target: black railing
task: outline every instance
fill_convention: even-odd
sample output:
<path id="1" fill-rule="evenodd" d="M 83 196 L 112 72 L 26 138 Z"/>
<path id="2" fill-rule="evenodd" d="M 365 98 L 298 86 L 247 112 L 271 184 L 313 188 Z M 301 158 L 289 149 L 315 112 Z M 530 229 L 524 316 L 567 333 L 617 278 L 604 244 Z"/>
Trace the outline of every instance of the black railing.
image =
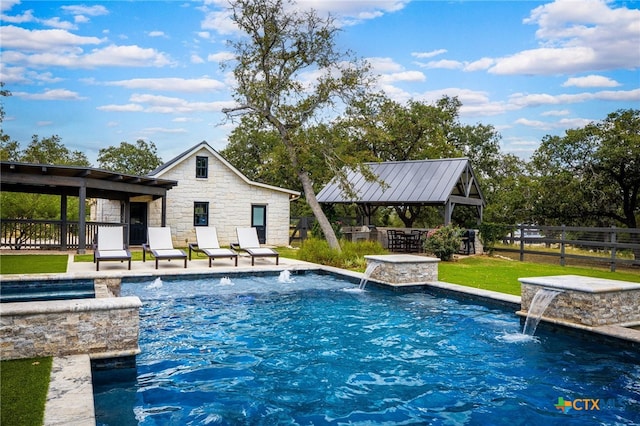
<path id="1" fill-rule="evenodd" d="M 29 249 L 66 250 L 80 248 L 79 227 L 79 222 L 68 221 L 64 225 L 61 220 L 37 220 L 1 219 L 0 224 L 0 247 L 14 250 Z M 84 247 L 88 248 L 92 246 L 98 226 L 125 226 L 127 224 L 99 222 L 87 222 L 86 227 Z"/>

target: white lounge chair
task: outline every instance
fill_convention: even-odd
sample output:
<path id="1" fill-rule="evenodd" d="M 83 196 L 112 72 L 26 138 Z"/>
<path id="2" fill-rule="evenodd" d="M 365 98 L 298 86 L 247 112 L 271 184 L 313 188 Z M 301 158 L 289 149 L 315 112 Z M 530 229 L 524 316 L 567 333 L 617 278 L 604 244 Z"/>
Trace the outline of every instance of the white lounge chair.
<path id="1" fill-rule="evenodd" d="M 187 268 L 187 254 L 182 250 L 173 248 L 173 245 L 171 235 L 171 231 L 169 227 L 148 227 L 148 243 L 143 245 L 143 262 L 146 261 L 146 253 L 150 252 L 155 259 L 155 268 L 158 269 L 158 264 L 159 260 L 184 259 L 184 268 Z"/>
<path id="2" fill-rule="evenodd" d="M 226 258 L 235 259 L 235 266 L 238 266 L 238 254 L 235 250 L 220 247 L 217 235 L 217 231 L 215 227 L 195 227 L 196 232 L 197 244 L 189 243 L 189 260 L 191 260 L 192 255 L 192 251 L 201 252 L 205 253 L 209 258 L 209 267 L 212 267 L 212 260 L 219 258 Z"/>
<path id="3" fill-rule="evenodd" d="M 96 271 L 99 271 L 100 261 L 119 261 L 121 262 L 128 261 L 128 269 L 131 270 L 131 254 L 127 248 L 126 250 L 123 240 L 123 228 L 119 226 L 114 226 L 110 227 L 106 226 L 101 226 L 97 228 L 96 241 L 96 245 L 94 251 L 94 263 L 96 263 Z"/>
<path id="4" fill-rule="evenodd" d="M 249 228 L 237 228 L 238 244 L 240 248 L 251 256 L 251 263 L 253 267 L 256 256 L 257 257 L 275 257 L 277 266 L 279 262 L 279 253 L 276 251 L 270 248 L 261 247 L 258 239 L 256 227 L 251 227 Z"/>

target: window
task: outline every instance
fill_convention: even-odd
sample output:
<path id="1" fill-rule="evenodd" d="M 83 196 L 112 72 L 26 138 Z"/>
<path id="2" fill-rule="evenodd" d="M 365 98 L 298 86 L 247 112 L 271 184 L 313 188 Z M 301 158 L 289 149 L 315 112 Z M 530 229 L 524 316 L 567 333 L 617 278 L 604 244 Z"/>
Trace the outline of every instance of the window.
<path id="1" fill-rule="evenodd" d="M 208 226 L 209 202 L 194 202 L 194 226 Z"/>
<path id="2" fill-rule="evenodd" d="M 207 178 L 208 176 L 208 157 L 204 157 L 198 156 L 196 158 L 196 178 Z"/>

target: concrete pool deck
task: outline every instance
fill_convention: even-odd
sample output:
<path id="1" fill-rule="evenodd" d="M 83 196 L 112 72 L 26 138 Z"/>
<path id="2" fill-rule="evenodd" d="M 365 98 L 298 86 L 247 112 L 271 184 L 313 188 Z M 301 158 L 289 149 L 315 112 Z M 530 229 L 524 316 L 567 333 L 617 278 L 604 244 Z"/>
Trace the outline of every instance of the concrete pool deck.
<path id="1" fill-rule="evenodd" d="M 132 262 L 132 270 L 127 270 L 126 264 L 115 262 L 101 262 L 101 271 L 95 271 L 95 264 L 91 262 L 74 262 L 73 255 L 69 256 L 68 272 L 63 274 L 44 274 L 22 275 L 18 277 L 5 276 L 1 278 L 15 281 L 41 280 L 65 278 L 78 279 L 113 277 L 118 278 L 216 274 L 217 276 L 237 273 L 294 271 L 313 270 L 322 270 L 339 274 L 358 280 L 362 278 L 364 274 L 281 257 L 278 266 L 273 259 L 256 259 L 256 263 L 252 267 L 250 257 L 240 253 L 238 267 L 234 266 L 234 261 L 230 259 L 216 259 L 209 268 L 207 257 L 199 256 L 188 262 L 188 267 L 184 268 L 183 262 L 161 262 L 159 268 L 155 270 L 155 262 L 151 261 L 144 262 L 138 261 Z M 91 375 L 90 355 L 78 355 L 67 357 L 55 357 L 52 370 L 51 383 L 45 410 L 45 425 L 95 425 Z M 519 310 L 521 297 L 437 281 L 429 283 L 423 286 L 441 294 L 455 295 L 473 300 L 488 301 Z M 581 327 L 552 320 L 548 323 L 564 327 L 569 327 L 609 338 L 630 341 L 636 347 L 640 347 L 640 331 L 628 324 L 610 325 L 599 327 Z M 371 282 L 371 284 L 403 290 L 409 290 L 408 286 L 396 286 Z"/>

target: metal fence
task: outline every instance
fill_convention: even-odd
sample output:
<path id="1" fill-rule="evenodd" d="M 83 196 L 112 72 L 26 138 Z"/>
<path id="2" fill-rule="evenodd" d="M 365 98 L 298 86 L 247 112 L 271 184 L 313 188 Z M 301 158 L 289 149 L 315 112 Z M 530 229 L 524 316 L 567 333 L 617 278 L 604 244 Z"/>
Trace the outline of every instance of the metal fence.
<path id="1" fill-rule="evenodd" d="M 524 260 L 526 254 L 558 257 L 561 265 L 565 265 L 567 259 L 579 259 L 610 264 L 611 271 L 615 271 L 617 265 L 629 265 L 640 266 L 640 229 L 636 228 L 600 227 L 539 226 L 534 225 L 514 225 L 505 227 L 506 232 L 501 244 L 497 244 L 493 249 L 497 251 L 514 252 L 519 253 L 520 261 Z"/>
<path id="2" fill-rule="evenodd" d="M 79 223 L 71 221 L 64 223 L 59 220 L 33 220 L 1 219 L 0 224 L 0 247 L 14 250 L 27 249 L 37 249 L 60 250 L 78 249 L 80 245 L 79 234 Z M 96 233 L 98 226 L 122 226 L 127 224 L 120 224 L 100 222 L 86 222 L 86 235 L 85 247 L 91 247 Z"/>

